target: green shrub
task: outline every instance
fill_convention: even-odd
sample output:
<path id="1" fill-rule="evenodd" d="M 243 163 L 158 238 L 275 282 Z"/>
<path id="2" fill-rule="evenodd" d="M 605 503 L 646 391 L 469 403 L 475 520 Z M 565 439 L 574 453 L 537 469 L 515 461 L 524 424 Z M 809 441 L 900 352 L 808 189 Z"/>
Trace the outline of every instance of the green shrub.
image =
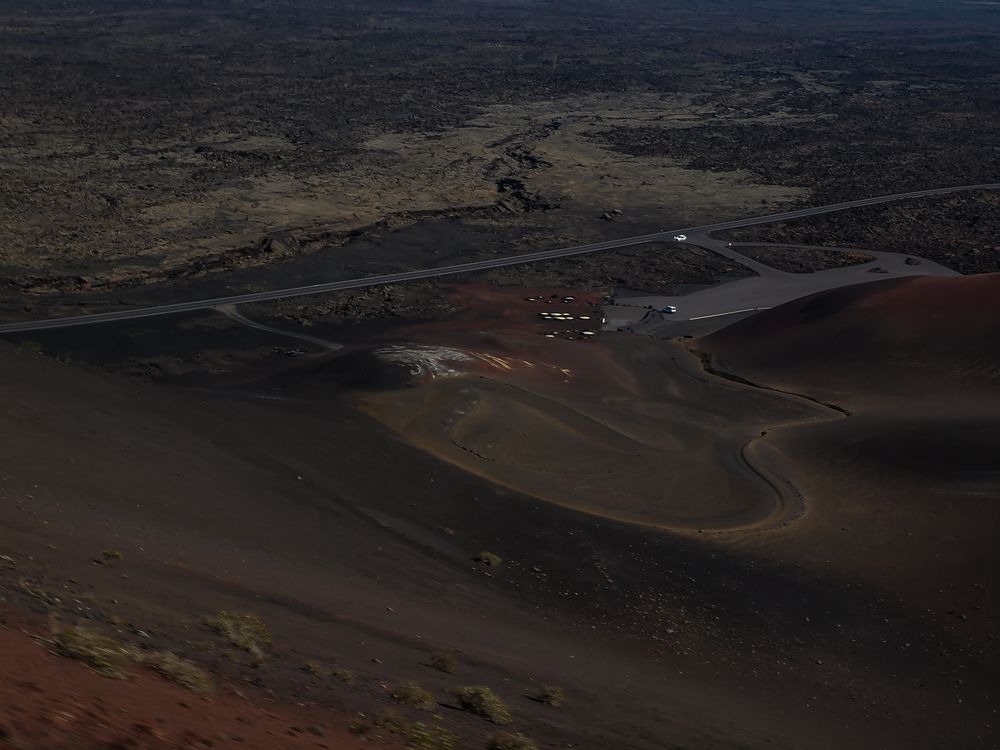
<path id="1" fill-rule="evenodd" d="M 431 667 L 439 671 L 449 674 L 453 674 L 457 671 L 458 665 L 458 661 L 456 656 L 450 653 L 444 652 L 435 652 L 431 654 L 429 663 Z"/>
<path id="2" fill-rule="evenodd" d="M 407 748 L 414 750 L 454 750 L 458 739 L 456 735 L 439 724 L 427 725 L 421 722 L 410 724 L 404 717 L 392 711 L 377 714 L 370 718 L 364 717 L 354 721 L 350 726 L 350 731 L 358 735 L 363 735 L 376 728 L 394 733 L 405 739 Z"/>
<path id="3" fill-rule="evenodd" d="M 126 668 L 130 657 L 135 653 L 126 646 L 84 626 L 73 626 L 56 633 L 53 643 L 56 653 L 81 662 L 104 676 L 116 679 L 124 679 L 130 676 Z"/>
<path id="4" fill-rule="evenodd" d="M 142 656 L 142 661 L 147 664 L 155 671 L 167 679 L 196 692 L 205 693 L 212 691 L 212 683 L 208 674 L 195 664 L 180 657 L 170 652 L 157 652 Z"/>
<path id="5" fill-rule="evenodd" d="M 73 626 L 57 632 L 52 642 L 54 651 L 60 655 L 80 661 L 104 676 L 116 679 L 124 679 L 132 676 L 126 667 L 132 662 L 146 664 L 154 671 L 169 680 L 196 692 L 210 692 L 213 686 L 209 675 L 197 665 L 170 652 L 164 651 L 150 653 L 116 641 L 84 626 Z"/>
<path id="6" fill-rule="evenodd" d="M 270 644 L 272 639 L 270 632 L 258 616 L 249 613 L 239 614 L 222 611 L 215 617 L 205 618 L 204 623 L 211 630 L 227 640 L 233 646 L 249 654 L 255 662 L 262 662 L 266 657 L 263 649 Z"/>
<path id="7" fill-rule="evenodd" d="M 566 691 L 560 687 L 551 685 L 542 685 L 533 698 L 538 701 L 552 707 L 559 707 L 566 699 Z"/>
<path id="8" fill-rule="evenodd" d="M 348 728 L 352 733 L 360 736 L 365 734 L 373 728 L 373 723 L 365 718 L 360 718 L 351 722 Z"/>
<path id="9" fill-rule="evenodd" d="M 473 559 L 477 562 L 481 563 L 487 566 L 493 567 L 498 566 L 502 563 L 502 559 L 494 553 L 486 551 L 481 551 Z"/>
<path id="10" fill-rule="evenodd" d="M 405 734 L 409 729 L 409 724 L 405 718 L 399 714 L 393 711 L 385 711 L 375 715 L 372 720 L 372 725 L 398 734 Z"/>
<path id="11" fill-rule="evenodd" d="M 395 687 L 390 693 L 390 697 L 394 700 L 409 707 L 427 710 L 432 710 L 437 707 L 437 702 L 431 693 L 424 689 L 414 682 L 407 682 Z"/>
<path id="12" fill-rule="evenodd" d="M 512 718 L 508 708 L 504 703 L 488 686 L 469 686 L 461 688 L 452 691 L 462 709 L 496 724 L 504 725 L 512 723 Z"/>
<path id="13" fill-rule="evenodd" d="M 407 747 L 416 750 L 453 750 L 456 746 L 458 739 L 456 735 L 444 727 L 437 724 L 430 726 L 417 722 L 411 726 L 407 734 Z"/>
<path id="14" fill-rule="evenodd" d="M 318 662 L 309 660 L 304 663 L 302 669 L 316 677 L 323 678 L 330 676 L 330 672 L 320 664 Z"/>
<path id="15" fill-rule="evenodd" d="M 336 667 L 330 671 L 330 676 L 346 684 L 352 684 L 356 681 L 357 677 L 355 673 L 348 669 Z"/>

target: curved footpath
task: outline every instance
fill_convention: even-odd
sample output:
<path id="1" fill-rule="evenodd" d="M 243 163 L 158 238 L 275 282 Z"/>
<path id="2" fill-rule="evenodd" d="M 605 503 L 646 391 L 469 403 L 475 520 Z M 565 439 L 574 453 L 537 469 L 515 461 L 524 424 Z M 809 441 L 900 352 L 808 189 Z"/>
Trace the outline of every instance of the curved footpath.
<path id="1" fill-rule="evenodd" d="M 248 327 L 295 339 L 332 351 L 337 351 L 343 348 L 343 345 L 312 336 L 293 331 L 286 330 L 263 324 L 248 318 L 240 312 L 235 305 L 220 305 L 216 309 L 227 317 Z"/>

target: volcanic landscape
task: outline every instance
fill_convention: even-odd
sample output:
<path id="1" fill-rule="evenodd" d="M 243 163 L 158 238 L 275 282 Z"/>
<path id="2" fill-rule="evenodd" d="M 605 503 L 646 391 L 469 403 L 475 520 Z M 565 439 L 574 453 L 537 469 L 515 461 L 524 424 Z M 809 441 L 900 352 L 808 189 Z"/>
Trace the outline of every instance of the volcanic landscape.
<path id="1" fill-rule="evenodd" d="M 418 750 L 1000 748 L 1000 607 L 995 592 L 1000 565 L 1000 189 L 997 149 L 998 15 L 985 4 L 952 12 L 891 2 L 834 12 L 817 4 L 565 4 L 241 2 L 0 2 L 3 181 L 0 244 L 0 747 L 14 750 L 144 748 L 414 748 Z M 352 281 L 480 262 L 484 267 L 379 284 Z M 520 254 L 601 247 L 529 263 Z M 289 295 L 280 291 L 334 281 L 345 288 Z M 162 305 L 213 300 L 165 315 Z M 808 209 L 791 220 L 753 219 Z"/>

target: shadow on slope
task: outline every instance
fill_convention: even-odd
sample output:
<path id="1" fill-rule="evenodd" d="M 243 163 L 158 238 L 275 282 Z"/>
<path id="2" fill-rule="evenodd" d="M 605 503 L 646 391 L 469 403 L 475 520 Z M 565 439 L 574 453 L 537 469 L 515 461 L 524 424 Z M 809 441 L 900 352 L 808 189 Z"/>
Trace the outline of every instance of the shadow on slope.
<path id="1" fill-rule="evenodd" d="M 807 393 L 821 399 L 854 403 L 872 398 L 993 396 L 1000 390 L 1000 273 L 955 278 L 919 277 L 881 281 L 817 293 L 753 316 L 697 341 L 694 348 L 711 355 L 714 367 L 770 386 Z"/>

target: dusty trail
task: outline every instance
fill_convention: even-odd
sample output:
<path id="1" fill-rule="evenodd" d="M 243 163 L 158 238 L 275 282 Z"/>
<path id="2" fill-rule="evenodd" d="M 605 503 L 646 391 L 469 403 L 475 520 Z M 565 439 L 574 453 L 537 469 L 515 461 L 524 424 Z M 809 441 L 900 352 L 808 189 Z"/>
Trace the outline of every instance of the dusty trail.
<path id="1" fill-rule="evenodd" d="M 241 313 L 236 305 L 219 305 L 215 309 L 230 319 L 252 328 L 263 331 L 276 334 L 280 336 L 293 338 L 308 343 L 313 344 L 332 352 L 341 350 L 343 345 L 332 342 L 319 338 L 297 332 L 280 329 L 252 320 Z"/>
<path id="2" fill-rule="evenodd" d="M 791 394 L 736 383 L 703 371 L 699 359 L 678 344 L 652 344 L 636 358 L 632 353 L 636 342 L 612 349 L 628 370 L 656 372 L 636 389 L 610 388 L 611 377 L 593 384 L 530 382 L 516 372 L 498 371 L 489 377 L 449 377 L 402 390 L 365 395 L 365 410 L 425 452 L 485 479 L 549 503 L 610 520 L 670 531 L 735 531 L 780 526 L 801 514 L 802 495 L 773 463 L 781 458 L 747 448 L 756 442 L 761 431 L 829 419 L 828 409 Z M 596 370 L 605 353 L 588 346 L 589 368 L 582 360 L 575 369 Z"/>

